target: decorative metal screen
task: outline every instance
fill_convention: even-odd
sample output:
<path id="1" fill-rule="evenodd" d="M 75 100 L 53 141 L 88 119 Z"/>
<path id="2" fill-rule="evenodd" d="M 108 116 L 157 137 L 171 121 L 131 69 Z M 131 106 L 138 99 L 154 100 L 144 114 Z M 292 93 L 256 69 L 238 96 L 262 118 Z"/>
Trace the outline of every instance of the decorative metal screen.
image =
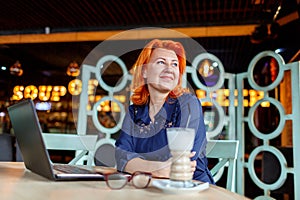
<path id="1" fill-rule="evenodd" d="M 191 89 L 199 98 L 203 106 L 205 122 L 207 126 L 207 135 L 208 139 L 237 139 L 240 141 L 238 162 L 237 163 L 237 192 L 244 195 L 245 172 L 249 174 L 254 183 L 264 191 L 264 196 L 269 197 L 270 191 L 280 187 L 286 179 L 288 172 L 294 175 L 295 198 L 300 199 L 296 189 L 300 187 L 300 159 L 293 158 L 294 166 L 292 167 L 287 166 L 284 155 L 275 147 L 269 144 L 269 141 L 279 136 L 287 120 L 293 120 L 293 130 L 300 130 L 299 77 L 299 63 L 285 64 L 281 57 L 273 52 L 267 51 L 259 54 L 251 61 L 248 72 L 235 75 L 225 72 L 222 62 L 215 56 L 209 53 L 202 53 L 195 56 L 190 66 L 187 67 L 183 85 Z M 114 146 L 114 137 L 120 130 L 125 113 L 126 108 L 129 104 L 131 74 L 128 71 L 125 64 L 119 57 L 111 55 L 106 55 L 98 60 L 96 66 L 83 64 L 81 77 L 82 83 L 82 90 L 79 101 L 79 108 L 77 128 L 78 134 L 87 134 L 88 125 L 90 120 L 99 133 L 103 133 L 103 137 L 100 137 L 97 143 L 96 150 L 106 145 Z M 261 181 L 256 175 L 254 163 L 257 155 L 263 151 L 267 151 L 275 155 L 279 161 L 281 169 L 281 175 L 275 183 L 267 184 Z M 280 118 L 278 125 L 273 131 L 266 134 L 257 129 L 255 125 L 254 118 L 256 114 L 256 109 L 264 102 L 277 108 Z M 264 56 L 273 57 L 278 64 L 278 72 L 276 77 L 270 85 L 259 86 L 255 81 L 254 72 L 256 63 Z M 280 83 L 286 70 L 291 70 L 292 88 L 292 113 L 286 114 L 283 107 L 277 98 L 269 95 L 269 91 L 274 90 Z M 108 101 L 118 107 L 118 115 L 115 126 L 108 128 L 99 122 L 99 107 L 104 101 Z M 106 84 L 101 74 L 101 70 L 106 62 L 114 62 L 121 68 L 123 75 L 119 82 L 113 87 Z M 99 86 L 108 94 L 101 96 L 100 99 L 91 103 L 89 99 L 89 80 L 96 79 Z M 245 135 L 247 124 L 249 129 L 246 134 L 251 134 L 262 142 L 251 151 L 246 161 L 245 156 L 245 148 L 246 140 Z M 261 91 L 262 97 L 254 102 L 245 99 L 244 91 L 250 93 L 249 87 L 253 88 L 253 91 Z M 299 134 L 295 131 L 293 131 L 293 152 L 300 152 L 299 146 L 296 141 L 299 141 Z M 121 93 L 126 98 L 125 102 L 116 97 Z M 204 68 L 205 62 L 210 62 L 209 69 Z M 247 109 L 245 106 L 245 101 L 247 101 Z M 248 168 L 248 172 L 243 170 Z M 248 110 L 247 115 L 245 111 Z M 245 84 L 246 80 L 248 85 Z"/>
<path id="2" fill-rule="evenodd" d="M 298 131 L 300 129 L 299 78 L 299 62 L 285 64 L 281 56 L 272 51 L 264 51 L 255 56 L 249 64 L 248 71 L 237 75 L 237 86 L 238 94 L 242 94 L 247 84 L 250 88 L 263 93 L 262 98 L 255 102 L 253 106 L 247 110 L 243 104 L 243 95 L 238 95 L 237 120 L 237 138 L 240 142 L 240 145 L 237 168 L 237 192 L 241 194 L 245 193 L 245 178 L 247 173 L 256 186 L 263 191 L 263 195 L 259 195 L 258 199 L 272 199 L 269 192 L 280 188 L 287 179 L 288 174 L 293 174 L 294 195 L 296 199 L 300 199 L 298 192 L 300 185 L 300 159 L 296 157 L 295 153 L 300 151 L 298 142 L 300 138 Z M 288 120 L 292 121 L 292 142 L 293 166 L 289 166 L 285 156 L 278 148 L 274 140 L 281 136 L 283 130 Z M 259 176 L 256 170 L 256 165 L 264 162 L 265 157 L 264 152 L 274 155 L 280 167 L 278 176 L 271 182 L 267 181 L 263 176 Z M 291 71 L 288 77 L 291 81 L 289 94 L 282 91 L 278 91 L 280 85 L 283 80 L 286 71 Z M 284 98 L 292 95 L 289 104 L 292 106 L 291 113 L 287 113 L 285 108 L 280 101 L 279 93 Z M 246 142 L 249 143 L 249 134 L 256 143 L 256 145 L 246 153 Z M 256 116 L 259 114 L 263 115 L 266 108 L 271 111 L 267 111 L 268 117 L 260 116 Z M 272 73 L 268 75 L 272 80 L 266 80 L 266 70 Z M 271 174 L 275 164 L 273 162 L 273 166 L 267 169 Z M 269 67 L 271 69 L 264 69 Z M 293 188 L 289 188 L 291 191 Z"/>

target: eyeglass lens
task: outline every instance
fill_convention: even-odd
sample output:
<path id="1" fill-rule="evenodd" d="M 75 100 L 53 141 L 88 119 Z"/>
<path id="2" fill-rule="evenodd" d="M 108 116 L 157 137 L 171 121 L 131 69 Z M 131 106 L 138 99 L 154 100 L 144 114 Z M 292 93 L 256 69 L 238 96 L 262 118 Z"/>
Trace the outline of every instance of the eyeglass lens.
<path id="1" fill-rule="evenodd" d="M 151 179 L 151 175 L 147 174 L 139 173 L 135 173 L 130 177 L 129 175 L 121 174 L 109 174 L 106 178 L 106 182 L 109 188 L 110 187 L 112 189 L 120 189 L 124 187 L 130 179 L 132 180 L 132 183 L 134 187 L 139 188 L 146 188 L 149 184 Z"/>
<path id="2" fill-rule="evenodd" d="M 125 175 L 119 174 L 111 174 L 107 176 L 106 182 L 108 186 L 112 189 L 120 189 L 124 187 L 127 183 L 128 179 Z"/>
<path id="3" fill-rule="evenodd" d="M 150 181 L 151 177 L 147 174 L 134 174 L 134 176 L 132 178 L 132 184 L 137 188 L 146 188 L 148 185 Z"/>

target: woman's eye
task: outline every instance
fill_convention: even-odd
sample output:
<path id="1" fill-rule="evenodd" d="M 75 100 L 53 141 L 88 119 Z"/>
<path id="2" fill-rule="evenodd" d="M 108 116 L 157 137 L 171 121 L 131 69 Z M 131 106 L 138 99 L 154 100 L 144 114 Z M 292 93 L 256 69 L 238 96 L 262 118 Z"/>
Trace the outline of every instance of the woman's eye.
<path id="1" fill-rule="evenodd" d="M 178 63 L 173 63 L 172 66 L 174 67 L 178 67 Z"/>
<path id="2" fill-rule="evenodd" d="M 164 64 L 166 62 L 162 61 L 158 61 L 157 64 Z"/>

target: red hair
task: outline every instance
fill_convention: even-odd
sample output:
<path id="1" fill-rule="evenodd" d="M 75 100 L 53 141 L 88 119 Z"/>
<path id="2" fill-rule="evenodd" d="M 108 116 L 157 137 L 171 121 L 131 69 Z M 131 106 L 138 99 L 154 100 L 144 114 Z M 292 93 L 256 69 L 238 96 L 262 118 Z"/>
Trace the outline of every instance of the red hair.
<path id="1" fill-rule="evenodd" d="M 141 52 L 137 60 L 133 66 L 132 70 L 133 74 L 132 87 L 133 93 L 131 97 L 131 101 L 136 105 L 142 105 L 146 104 L 148 100 L 149 92 L 146 84 L 142 74 L 142 69 L 144 65 L 148 63 L 153 51 L 157 48 L 161 48 L 169 50 L 173 50 L 176 54 L 179 62 L 179 79 L 176 87 L 170 92 L 168 96 L 174 98 L 180 96 L 186 90 L 182 88 L 182 76 L 185 71 L 186 67 L 186 57 L 184 48 L 181 43 L 170 40 L 164 40 L 154 39 L 147 44 Z"/>

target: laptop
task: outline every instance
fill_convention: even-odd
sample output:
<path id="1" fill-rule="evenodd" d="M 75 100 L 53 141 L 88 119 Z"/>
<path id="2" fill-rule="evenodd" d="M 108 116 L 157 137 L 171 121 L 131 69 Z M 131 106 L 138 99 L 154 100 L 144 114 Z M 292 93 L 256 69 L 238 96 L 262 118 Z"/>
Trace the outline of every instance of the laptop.
<path id="1" fill-rule="evenodd" d="M 39 175 L 55 181 L 60 180 L 104 180 L 104 176 L 101 174 L 95 172 L 92 168 L 88 169 L 88 166 L 82 166 L 63 164 L 54 164 L 51 160 L 47 149 L 43 140 L 42 131 L 35 108 L 33 101 L 31 99 L 27 99 L 10 106 L 8 109 L 9 116 L 13 127 L 17 143 L 20 149 L 21 154 L 26 168 L 35 173 Z M 62 171 L 57 168 L 63 168 Z"/>

